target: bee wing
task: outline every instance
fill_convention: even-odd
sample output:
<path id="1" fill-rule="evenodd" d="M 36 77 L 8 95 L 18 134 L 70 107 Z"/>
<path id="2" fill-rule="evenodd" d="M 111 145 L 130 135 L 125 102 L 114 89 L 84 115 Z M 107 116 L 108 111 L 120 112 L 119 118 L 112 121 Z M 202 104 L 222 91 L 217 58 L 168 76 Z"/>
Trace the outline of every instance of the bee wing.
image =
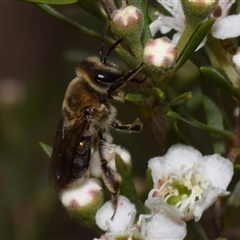
<path id="1" fill-rule="evenodd" d="M 65 127 L 64 120 L 63 117 L 60 121 L 57 131 L 50 161 L 49 170 L 49 178 L 50 184 L 56 189 L 60 189 L 72 183 L 73 181 L 82 177 L 88 168 L 91 155 L 91 137 L 84 137 L 84 133 L 88 125 L 88 122 L 83 120 L 78 120 L 73 126 L 69 127 Z"/>

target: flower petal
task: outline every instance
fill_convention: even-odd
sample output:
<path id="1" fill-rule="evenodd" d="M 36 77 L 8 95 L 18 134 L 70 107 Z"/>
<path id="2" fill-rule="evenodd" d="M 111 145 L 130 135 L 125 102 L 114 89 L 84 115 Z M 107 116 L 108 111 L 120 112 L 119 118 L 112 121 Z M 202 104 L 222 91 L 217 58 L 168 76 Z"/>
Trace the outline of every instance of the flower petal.
<path id="1" fill-rule="evenodd" d="M 200 152 L 192 147 L 180 144 L 176 144 L 169 148 L 169 149 L 165 156 L 166 160 L 166 163 L 171 165 L 179 169 L 184 165 L 187 167 L 185 168 L 191 168 L 193 164 L 193 163 L 198 162 L 199 159 L 203 157 L 202 156 Z"/>
<path id="2" fill-rule="evenodd" d="M 200 200 L 195 202 L 194 206 L 192 210 L 193 214 L 195 217 L 195 221 L 197 221 L 201 218 L 203 211 L 204 211 L 209 207 L 216 201 L 219 196 L 223 196 L 228 194 L 228 192 L 224 190 L 214 187 L 209 186 L 207 190 L 205 190 L 204 197 Z"/>
<path id="3" fill-rule="evenodd" d="M 142 221 L 142 231 L 144 231 L 145 235 L 148 239 L 159 239 L 157 240 L 164 239 L 172 240 L 183 239 L 186 235 L 186 223 L 181 220 L 178 214 L 177 214 L 166 204 L 162 204 L 153 210 L 153 214 L 149 215 L 141 215 Z M 148 199 L 145 204 L 148 205 Z"/>
<path id="4" fill-rule="evenodd" d="M 153 36 L 159 31 L 163 34 L 165 34 L 169 32 L 170 30 L 171 32 L 171 27 L 166 25 L 162 22 L 161 18 L 157 18 L 159 19 L 154 20 L 149 26 L 152 36 Z"/>
<path id="5" fill-rule="evenodd" d="M 228 159 L 224 158 L 218 154 L 213 154 L 215 155 L 208 156 L 204 156 L 203 158 L 203 162 L 205 166 L 204 173 L 204 177 L 210 180 L 213 186 L 226 190 L 226 189 L 230 182 L 232 178 L 233 174 L 233 165 Z"/>
<path id="6" fill-rule="evenodd" d="M 220 39 L 233 38 L 239 36 L 240 36 L 240 14 L 236 15 L 230 15 L 226 17 L 218 18 L 212 27 L 212 31 L 211 29 L 212 35 L 216 38 Z"/>
<path id="7" fill-rule="evenodd" d="M 98 211 L 96 215 L 96 222 L 98 226 L 102 229 L 106 231 L 115 232 L 123 232 L 128 230 L 132 227 L 134 219 L 135 219 L 136 211 L 135 205 L 130 202 L 126 197 L 119 195 L 118 200 L 117 210 L 113 220 L 111 220 L 112 214 L 113 216 L 114 209 L 111 201 L 106 202 Z"/>

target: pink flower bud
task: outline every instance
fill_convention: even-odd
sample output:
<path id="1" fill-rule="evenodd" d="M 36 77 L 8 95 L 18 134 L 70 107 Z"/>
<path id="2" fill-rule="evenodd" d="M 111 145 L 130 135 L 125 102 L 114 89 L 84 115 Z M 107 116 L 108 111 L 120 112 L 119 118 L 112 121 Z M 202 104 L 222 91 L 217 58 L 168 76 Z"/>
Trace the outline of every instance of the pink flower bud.
<path id="1" fill-rule="evenodd" d="M 212 13 L 218 2 L 218 0 L 191 0 L 185 1 L 187 0 L 181 0 L 182 5 L 184 13 L 186 17 L 188 23 L 193 23 L 194 25 L 198 24 L 202 22 Z"/>
<path id="2" fill-rule="evenodd" d="M 167 70 L 173 67 L 177 56 L 176 48 L 175 47 L 167 37 L 163 37 L 161 38 L 148 40 L 148 41 L 145 46 L 143 55 L 144 63 L 152 70 L 156 72 L 162 72 Z"/>
<path id="3" fill-rule="evenodd" d="M 60 199 L 63 205 L 70 214 L 71 215 L 82 223 L 89 225 L 95 225 L 95 215 L 98 209 L 102 206 L 103 202 L 103 195 L 102 188 L 99 181 L 96 179 L 92 179 L 86 178 L 70 187 L 65 189 L 60 192 Z"/>

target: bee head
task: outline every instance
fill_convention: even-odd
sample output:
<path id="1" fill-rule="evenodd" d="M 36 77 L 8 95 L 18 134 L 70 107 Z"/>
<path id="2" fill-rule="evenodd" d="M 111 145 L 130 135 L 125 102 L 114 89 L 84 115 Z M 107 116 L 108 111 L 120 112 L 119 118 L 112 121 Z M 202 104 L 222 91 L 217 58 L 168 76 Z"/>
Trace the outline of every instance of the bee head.
<path id="1" fill-rule="evenodd" d="M 113 63 L 107 62 L 109 63 L 102 63 L 98 57 L 89 57 L 89 58 L 82 62 L 80 68 L 84 70 L 87 74 L 90 79 L 91 83 L 101 88 L 107 89 L 118 79 L 122 76 L 122 73 L 119 67 Z"/>

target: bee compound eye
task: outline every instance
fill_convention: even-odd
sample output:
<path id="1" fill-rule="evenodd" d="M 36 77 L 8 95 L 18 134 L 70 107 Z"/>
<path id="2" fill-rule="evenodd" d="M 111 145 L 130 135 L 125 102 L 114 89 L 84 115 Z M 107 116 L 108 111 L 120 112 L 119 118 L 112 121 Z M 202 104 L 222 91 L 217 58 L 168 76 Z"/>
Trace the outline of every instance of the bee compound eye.
<path id="1" fill-rule="evenodd" d="M 104 79 L 104 75 L 100 74 L 98 74 L 97 77 L 98 80 L 103 80 Z"/>
<path id="2" fill-rule="evenodd" d="M 96 72 L 95 79 L 96 83 L 100 84 L 100 85 L 108 87 L 114 83 L 120 76 L 118 73 L 109 71 L 107 70 L 95 70 Z"/>

